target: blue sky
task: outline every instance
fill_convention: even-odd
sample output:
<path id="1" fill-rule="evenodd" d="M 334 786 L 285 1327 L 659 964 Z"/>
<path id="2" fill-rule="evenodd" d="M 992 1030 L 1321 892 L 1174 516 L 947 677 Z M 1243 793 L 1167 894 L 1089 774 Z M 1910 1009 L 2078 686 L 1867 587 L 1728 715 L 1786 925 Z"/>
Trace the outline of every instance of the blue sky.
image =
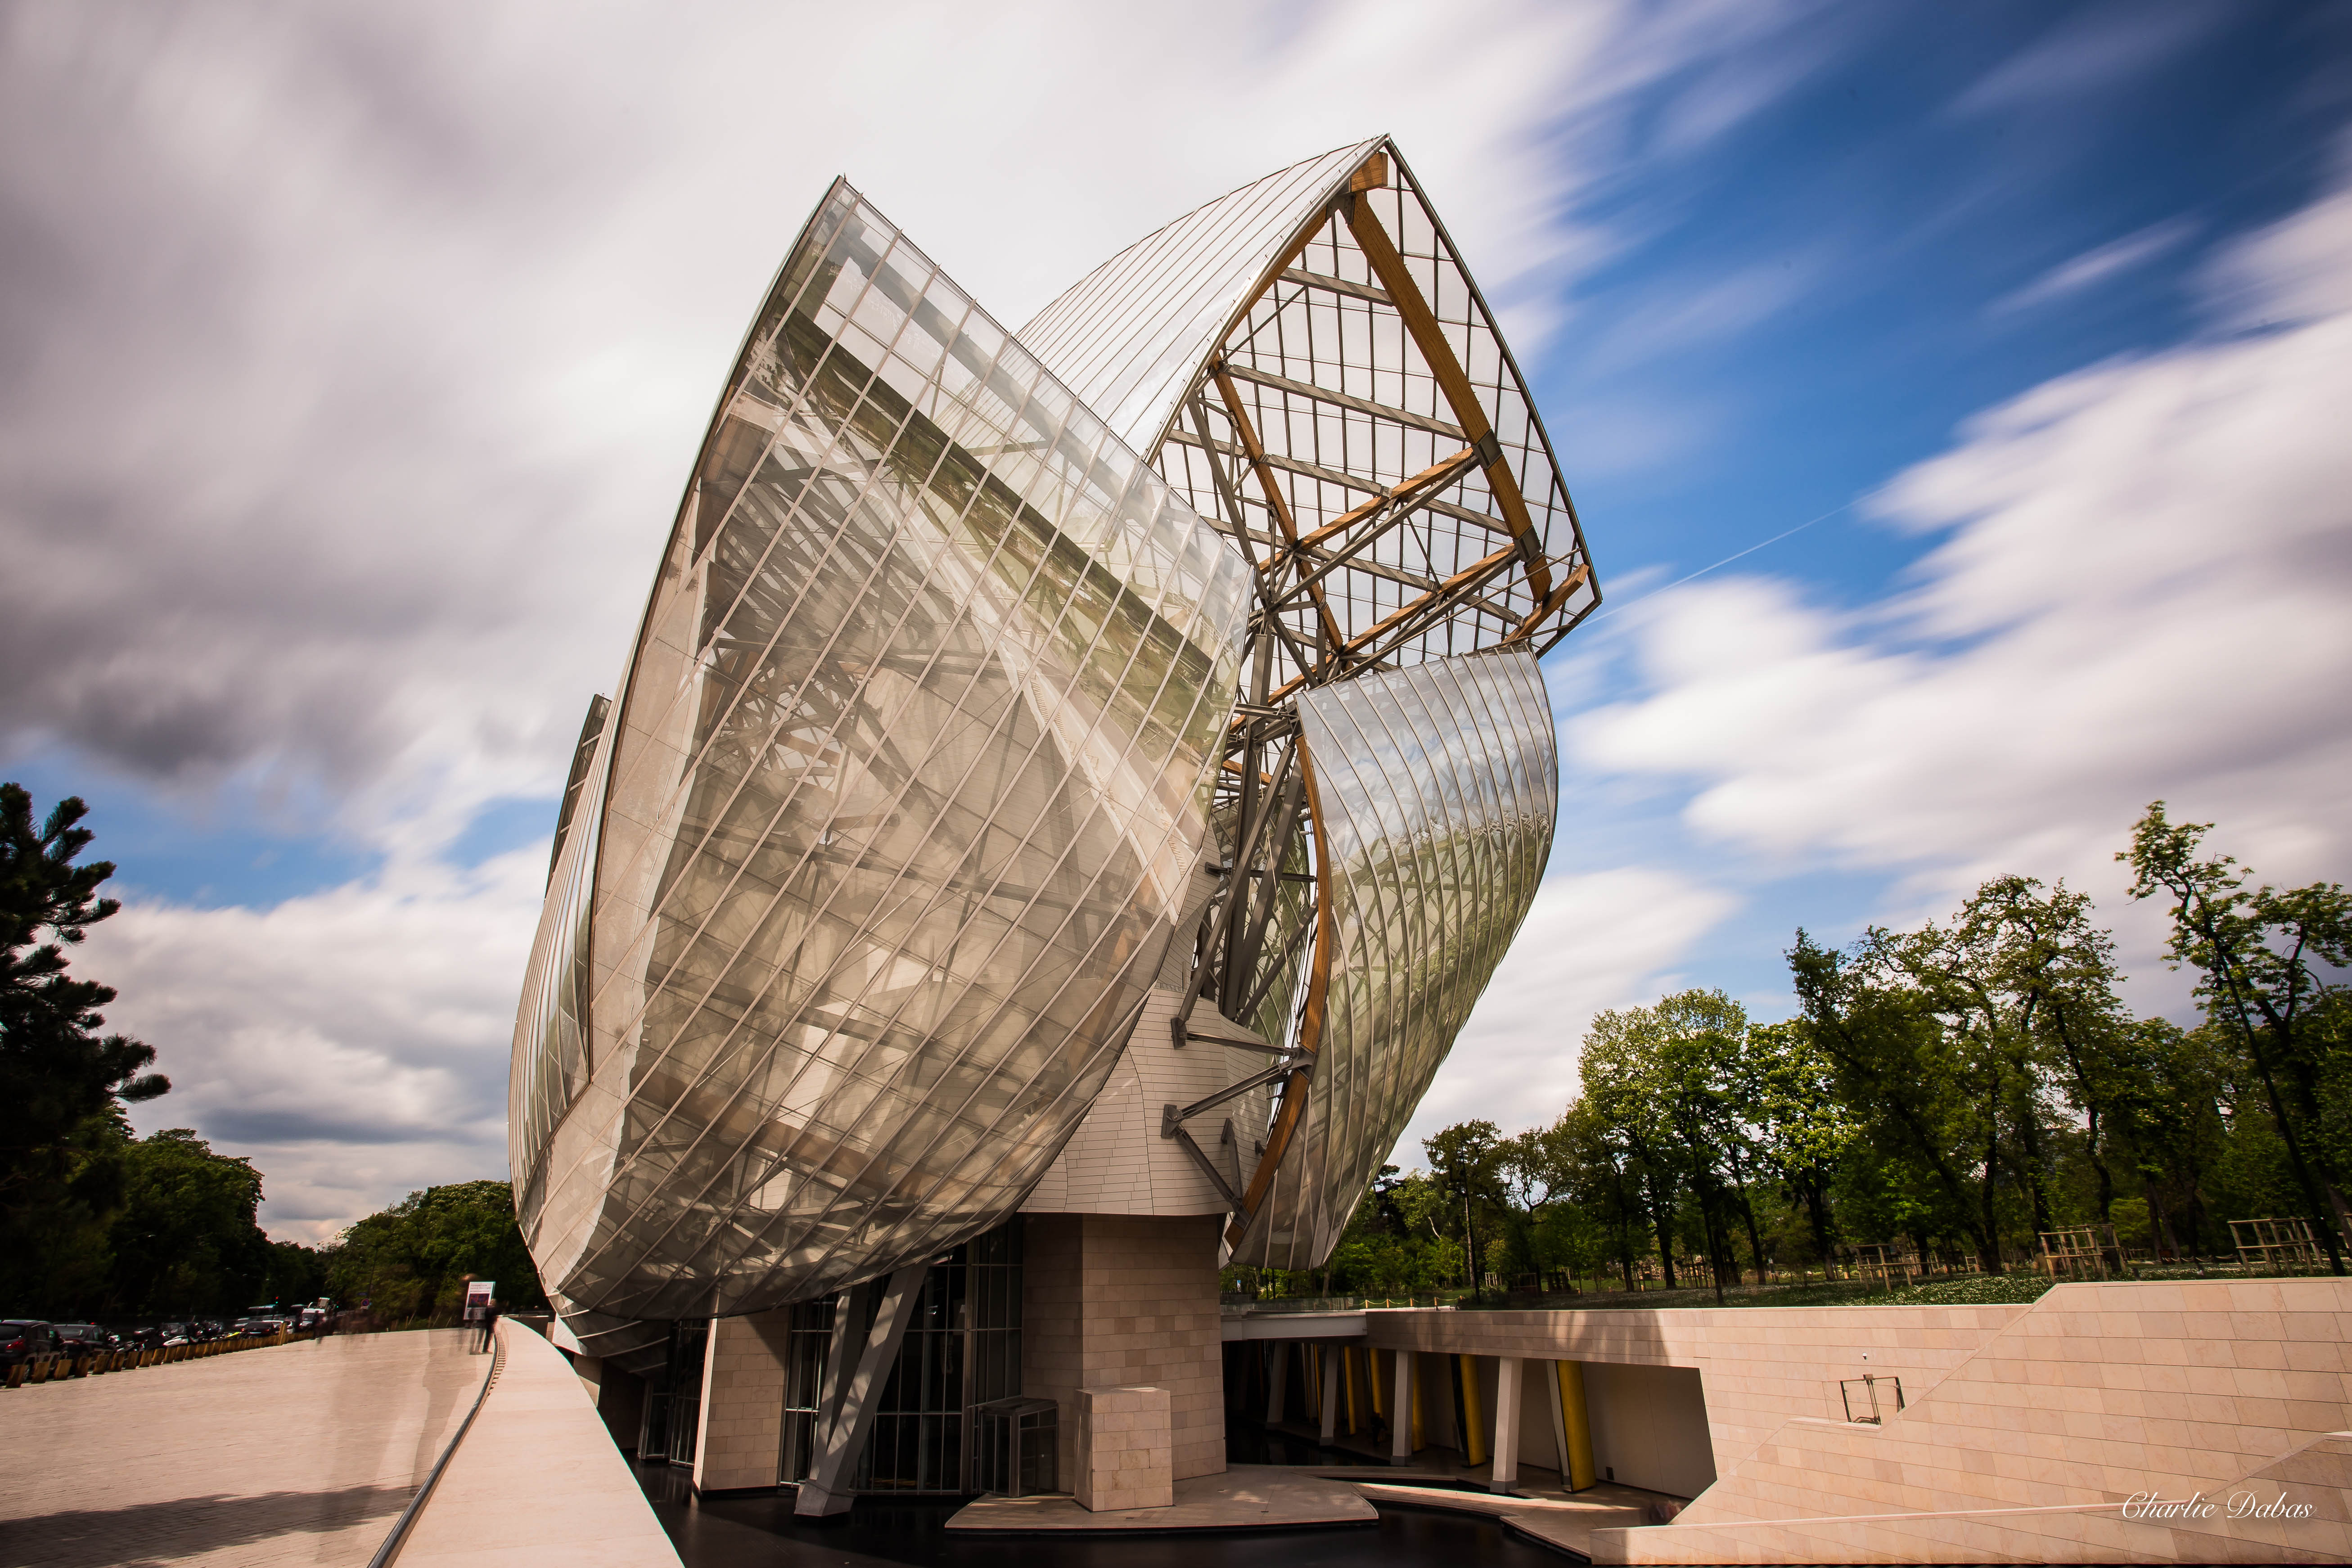
<path id="1" fill-rule="evenodd" d="M 2180 1003 L 2105 858 L 2149 797 L 2224 823 L 2225 846 L 2281 879 L 2343 876 L 2351 474 L 2345 451 L 2352 16 L 2320 4 L 1492 4 L 1437 11 L 1400 4 L 1210 8 L 1185 29 L 1076 6 L 700 7 L 689 19 L 520 3 L 382 15 L 225 5 L 177 18 L 111 5 L 0 11 L 0 774 L 86 799 L 130 907 L 85 955 L 179 1085 L 141 1124 L 197 1126 L 268 1172 L 272 1230 L 313 1238 L 422 1184 L 502 1173 L 506 1043 L 563 763 L 587 694 L 609 688 L 710 398 L 770 269 L 827 180 L 845 172 L 1008 322 L 1157 223 L 1281 163 L 1381 128 L 1394 132 L 1514 336 L 1582 514 L 1610 605 L 1547 661 L 1562 733 L 1563 823 L 1544 898 L 1406 1140 L 1467 1114 L 1525 1126 L 1558 1112 L 1584 1018 L 1685 984 L 1721 984 L 1765 1014 L 1786 1006 L 1779 955 L 1799 924 L 1834 937 L 1941 910 L 1998 870 L 2072 878 L 2116 921 L 2142 1006 Z"/>

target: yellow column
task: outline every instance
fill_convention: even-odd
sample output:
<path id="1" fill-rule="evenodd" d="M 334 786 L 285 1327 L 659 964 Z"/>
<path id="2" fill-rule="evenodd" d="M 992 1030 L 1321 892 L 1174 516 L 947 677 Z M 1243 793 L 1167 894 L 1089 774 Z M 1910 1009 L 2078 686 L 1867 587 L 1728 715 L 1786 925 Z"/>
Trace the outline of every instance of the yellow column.
<path id="1" fill-rule="evenodd" d="M 1372 1415 L 1376 1419 L 1386 1415 L 1380 1363 L 1381 1352 L 1376 1348 L 1367 1348 L 1367 1368 L 1370 1403 Z"/>
<path id="2" fill-rule="evenodd" d="M 1562 1360 L 1556 1364 L 1568 1452 L 1568 1483 L 1570 1490 L 1581 1490 L 1595 1484 L 1597 1477 L 1592 1450 L 1585 1391 L 1580 1363 Z"/>
<path id="3" fill-rule="evenodd" d="M 1412 1363 L 1407 1384 L 1409 1429 L 1412 1452 L 1417 1452 L 1426 1447 L 1424 1426 L 1424 1402 L 1421 1393 L 1422 1362 L 1417 1355 Z"/>
<path id="4" fill-rule="evenodd" d="M 1354 1372 L 1354 1346 L 1343 1346 L 1340 1363 L 1340 1369 L 1347 1430 L 1351 1436 L 1359 1431 L 1359 1415 L 1356 1383 Z"/>
<path id="5" fill-rule="evenodd" d="M 1476 1357 L 1464 1352 L 1457 1357 L 1462 1383 L 1465 1431 L 1462 1436 L 1464 1462 L 1471 1467 L 1486 1462 L 1487 1457 L 1476 1362 Z"/>

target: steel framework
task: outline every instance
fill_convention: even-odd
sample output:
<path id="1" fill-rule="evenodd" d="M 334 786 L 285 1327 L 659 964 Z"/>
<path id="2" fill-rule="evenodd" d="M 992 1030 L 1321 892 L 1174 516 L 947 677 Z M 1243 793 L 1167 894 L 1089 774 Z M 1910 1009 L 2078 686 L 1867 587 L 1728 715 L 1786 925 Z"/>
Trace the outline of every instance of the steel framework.
<path id="1" fill-rule="evenodd" d="M 1255 598 L 1242 684 L 1217 776 L 1218 889 L 1193 934 L 1195 967 L 1172 1038 L 1271 1049 L 1265 1070 L 1217 1095 L 1162 1110 L 1162 1136 L 1181 1141 L 1231 1200 L 1236 1260 L 1301 1267 L 1322 1261 L 1523 917 L 1548 848 L 1558 794 L 1549 720 L 1534 661 L 1601 603 L 1580 527 L 1538 413 L 1485 300 L 1403 158 L 1385 136 L 1291 166 L 1197 210 L 1110 259 L 1042 311 L 1020 334 L 1248 559 Z M 1465 842 L 1496 829 L 1507 842 L 1476 868 L 1449 865 L 1454 891 L 1476 882 L 1475 897 L 1428 897 L 1456 927 L 1357 918 L 1385 847 L 1376 828 L 1348 849 L 1335 843 L 1323 776 L 1346 761 L 1367 778 L 1363 802 L 1414 795 L 1432 755 L 1454 753 L 1470 788 L 1423 808 L 1402 833 Z M 1228 1184 L 1184 1125 L 1264 1083 L 1280 1087 L 1245 1184 Z M 1415 976 L 1452 1004 L 1414 1013 L 1405 996 L 1347 999 L 1371 977 L 1433 944 L 1441 953 Z M 1339 1071 L 1354 1068 L 1359 1100 L 1378 1076 L 1385 1101 L 1337 1107 L 1310 1159 L 1298 1149 L 1318 1068 L 1335 1100 Z M 1335 724 L 1358 682 L 1387 692 L 1385 723 Z M 1455 705 L 1433 706 L 1435 680 Z M 1202 1003 L 1223 1022 L 1199 1025 Z M 1461 663 L 1448 684 L 1433 667 Z"/>

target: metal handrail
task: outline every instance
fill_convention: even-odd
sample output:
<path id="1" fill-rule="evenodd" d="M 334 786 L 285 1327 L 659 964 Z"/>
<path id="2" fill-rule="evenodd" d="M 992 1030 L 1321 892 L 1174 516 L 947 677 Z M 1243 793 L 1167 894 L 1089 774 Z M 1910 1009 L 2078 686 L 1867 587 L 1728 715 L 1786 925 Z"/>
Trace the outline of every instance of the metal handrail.
<path id="1" fill-rule="evenodd" d="M 391 1568 L 421 1510 L 481 1409 L 503 1365 L 505 1355 L 503 1335 L 494 1337 L 492 1361 L 473 1406 L 432 1469 L 369 1562 L 368 1568 Z"/>

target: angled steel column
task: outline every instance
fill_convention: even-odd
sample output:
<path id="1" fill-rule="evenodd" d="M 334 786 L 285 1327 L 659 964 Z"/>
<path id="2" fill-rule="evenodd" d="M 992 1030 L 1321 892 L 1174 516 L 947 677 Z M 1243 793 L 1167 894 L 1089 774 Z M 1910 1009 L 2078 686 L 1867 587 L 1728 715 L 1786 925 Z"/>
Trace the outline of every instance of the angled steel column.
<path id="1" fill-rule="evenodd" d="M 856 1320 L 862 1317 L 860 1294 L 872 1289 L 871 1283 L 847 1294 L 840 1310 L 851 1323 L 845 1331 L 843 1318 L 837 1316 L 834 1343 L 837 1360 L 827 1367 L 825 1398 L 815 1439 L 816 1461 L 810 1479 L 801 1484 L 793 1512 L 800 1517 L 827 1517 L 847 1512 L 853 1501 L 845 1488 L 866 1437 L 882 1384 L 894 1363 L 912 1312 L 913 1300 L 929 1266 L 925 1261 L 895 1270 L 883 1289 L 876 1320 L 865 1336 L 854 1373 L 839 1378 L 836 1368 L 848 1358 L 840 1352 L 857 1343 Z"/>

